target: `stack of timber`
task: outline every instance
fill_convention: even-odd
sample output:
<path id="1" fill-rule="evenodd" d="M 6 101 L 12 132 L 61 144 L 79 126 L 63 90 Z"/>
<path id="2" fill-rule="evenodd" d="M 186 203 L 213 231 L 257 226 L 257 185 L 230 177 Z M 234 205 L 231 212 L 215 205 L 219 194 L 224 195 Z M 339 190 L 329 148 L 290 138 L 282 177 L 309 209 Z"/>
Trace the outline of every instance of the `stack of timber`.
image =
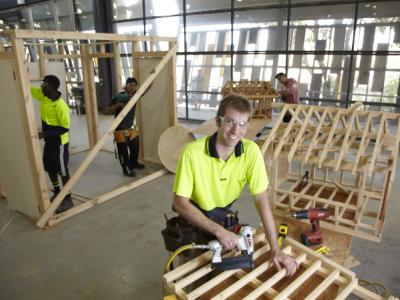
<path id="1" fill-rule="evenodd" d="M 400 114 L 359 110 L 359 104 L 347 109 L 287 104 L 280 106 L 281 112 L 275 125 L 266 137 L 259 142 L 262 152 L 265 156 L 270 178 L 270 197 L 273 203 L 274 214 L 284 216 L 289 210 L 298 210 L 312 208 L 326 208 L 332 211 L 333 215 L 327 219 L 321 221 L 321 226 L 332 230 L 375 241 L 380 241 L 396 170 L 400 135 Z M 282 122 L 283 116 L 288 112 L 293 116 L 288 124 Z"/>
<path id="2" fill-rule="evenodd" d="M 239 269 L 226 271 L 213 276 L 209 276 L 213 270 L 211 266 L 212 252 L 208 252 L 163 275 L 164 285 L 164 295 L 174 294 L 178 299 L 312 299 L 346 299 L 352 295 L 362 299 L 384 299 L 384 298 L 360 286 L 357 277 L 353 272 L 318 254 L 290 238 L 286 239 L 282 247 L 284 252 L 296 259 L 300 267 L 298 272 L 291 278 L 285 277 L 285 268 L 277 272 L 271 261 L 270 249 L 265 239 L 265 235 L 260 228 L 255 238 L 255 250 L 254 254 L 255 266 L 253 270 L 244 271 Z M 240 252 L 233 254 L 240 256 Z"/>
<path id="3" fill-rule="evenodd" d="M 263 117 L 272 118 L 272 106 L 271 106 L 273 99 L 276 95 L 271 83 L 267 81 L 254 81 L 242 80 L 240 81 L 228 81 L 223 88 L 222 91 L 223 96 L 225 97 L 230 94 L 237 94 L 241 95 L 245 97 L 253 103 L 253 117 L 256 118 L 265 118 Z"/>

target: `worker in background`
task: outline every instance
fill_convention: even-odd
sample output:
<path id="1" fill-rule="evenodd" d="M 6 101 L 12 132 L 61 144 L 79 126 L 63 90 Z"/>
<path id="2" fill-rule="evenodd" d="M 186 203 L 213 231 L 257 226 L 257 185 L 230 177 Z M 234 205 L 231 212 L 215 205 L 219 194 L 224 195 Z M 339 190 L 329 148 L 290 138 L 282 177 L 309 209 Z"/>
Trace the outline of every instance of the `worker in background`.
<path id="1" fill-rule="evenodd" d="M 122 167 L 124 176 L 135 177 L 136 175 L 134 169 L 142 169 L 146 166 L 138 162 L 139 150 L 139 139 L 138 132 L 134 127 L 134 123 L 136 104 L 127 114 L 117 127 L 114 133 L 115 142 L 116 142 L 119 161 Z M 114 112 L 115 116 L 116 117 L 127 103 L 137 91 L 137 79 L 130 77 L 127 78 L 125 87 L 123 91 L 114 96 L 109 106 L 106 108 L 107 112 Z"/>
<path id="2" fill-rule="evenodd" d="M 278 73 L 275 77 L 283 86 L 281 90 L 276 91 L 280 96 L 281 100 L 285 103 L 295 104 L 299 104 L 299 89 L 298 84 L 296 80 L 292 78 L 287 78 L 287 75 L 284 73 Z M 283 119 L 283 122 L 288 123 L 291 119 L 291 115 L 290 113 L 286 113 Z"/>
<path id="3" fill-rule="evenodd" d="M 53 188 L 54 195 L 50 199 L 52 202 L 60 191 L 59 175 L 64 186 L 69 179 L 69 172 L 68 168 L 69 154 L 69 140 L 70 118 L 70 109 L 58 90 L 61 81 L 54 75 L 46 75 L 42 81 L 41 87 L 31 87 L 31 91 L 32 97 L 40 102 L 40 112 L 42 123 L 42 133 L 39 133 L 39 137 L 44 139 L 43 161 L 45 170 L 49 175 Z M 71 198 L 71 194 L 67 194 L 56 210 L 56 213 L 61 213 L 73 207 L 73 202 Z"/>
<path id="4" fill-rule="evenodd" d="M 240 195 L 246 183 L 247 183 L 255 201 L 257 209 L 263 223 L 271 249 L 273 262 L 277 269 L 280 269 L 282 264 L 286 269 L 286 276 L 292 276 L 298 268 L 296 261 L 282 252 L 278 245 L 275 226 L 267 195 L 267 190 L 269 183 L 262 154 L 259 148 L 253 141 L 243 138 L 246 133 L 248 124 L 251 114 L 251 106 L 247 99 L 233 93 L 221 101 L 215 120 L 218 129 L 213 135 L 199 139 L 185 146 L 180 156 L 175 177 L 173 207 L 178 214 L 194 226 L 194 231 L 204 232 L 211 240 L 217 238 L 225 250 L 230 250 L 239 247 L 239 240 L 236 234 L 226 229 L 226 220 L 231 213 L 231 206 Z"/>

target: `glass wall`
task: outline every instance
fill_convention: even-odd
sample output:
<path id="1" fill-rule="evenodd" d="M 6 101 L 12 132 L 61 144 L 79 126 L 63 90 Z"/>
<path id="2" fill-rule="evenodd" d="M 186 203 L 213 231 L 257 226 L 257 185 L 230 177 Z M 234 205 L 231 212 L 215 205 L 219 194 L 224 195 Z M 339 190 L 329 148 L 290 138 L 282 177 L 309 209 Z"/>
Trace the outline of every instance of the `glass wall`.
<path id="1" fill-rule="evenodd" d="M 336 102 L 346 107 L 355 101 L 363 101 L 367 106 L 379 110 L 394 110 L 400 107 L 400 1 L 334 1 L 322 0 L 310 2 L 303 0 L 253 0 L 231 1 L 227 0 L 185 1 L 138 0 L 134 2 L 144 8 L 145 16 L 139 16 L 134 20 L 122 17 L 117 18 L 118 26 L 135 22 L 143 22 L 146 34 L 167 35 L 175 34 L 179 43 L 177 62 L 177 89 L 179 117 L 183 118 L 204 120 L 213 116 L 221 98 L 220 92 L 225 83 L 230 80 L 258 80 L 271 81 L 276 88 L 281 87 L 274 77 L 278 72 L 284 72 L 299 82 L 302 103 L 323 104 L 332 105 Z M 114 6 L 122 8 L 121 0 L 114 0 Z M 161 23 L 158 19 L 166 21 Z"/>
<path id="2" fill-rule="evenodd" d="M 228 80 L 260 80 L 271 81 L 276 88 L 281 87 L 274 77 L 278 72 L 284 72 L 299 82 L 302 103 L 311 103 L 347 106 L 356 101 L 363 101 L 367 108 L 394 111 L 400 108 L 400 1 L 371 0 L 347 1 L 316 0 L 311 2 L 304 0 L 184 0 L 101 0 L 111 4 L 110 20 L 103 20 L 114 25 L 115 32 L 142 35 L 172 36 L 177 38 L 179 46 L 177 56 L 177 94 L 180 118 L 205 120 L 212 117 L 221 98 L 220 91 Z M 0 31 L 9 28 L 32 28 L 37 29 L 94 31 L 92 0 L 49 0 L 0 12 Z M 130 75 L 133 70 L 130 57 L 131 45 L 121 45 L 121 53 L 125 55 L 123 63 L 123 74 Z"/>

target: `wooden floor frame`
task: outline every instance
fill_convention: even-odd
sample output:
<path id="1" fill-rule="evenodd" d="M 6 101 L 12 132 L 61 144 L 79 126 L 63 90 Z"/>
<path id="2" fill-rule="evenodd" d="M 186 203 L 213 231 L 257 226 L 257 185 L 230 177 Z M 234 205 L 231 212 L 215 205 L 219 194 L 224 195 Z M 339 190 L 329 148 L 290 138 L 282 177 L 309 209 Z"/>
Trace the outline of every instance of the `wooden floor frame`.
<path id="1" fill-rule="evenodd" d="M 255 245 L 254 260 L 256 264 L 254 270 L 244 271 L 240 269 L 225 271 L 209 279 L 205 283 L 201 280 L 212 272 L 211 261 L 213 253 L 209 251 L 163 275 L 164 295 L 174 294 L 178 299 L 267 299 L 316 299 L 324 294 L 328 299 L 347 299 L 351 294 L 363 299 L 384 299 L 384 298 L 360 286 L 355 273 L 304 246 L 290 238 L 286 239 L 282 247 L 285 253 L 295 258 L 300 267 L 299 271 L 291 278 L 285 277 L 285 268 L 277 272 L 270 260 L 270 249 L 265 239 L 265 235 L 260 229 L 255 237 Z M 241 252 L 231 253 L 227 256 L 238 256 Z M 331 291 L 335 296 L 331 297 L 326 294 Z M 191 286 L 191 290 L 186 290 Z"/>
<path id="2" fill-rule="evenodd" d="M 169 38 L 150 36 L 138 36 L 98 33 L 94 34 L 75 32 L 63 32 L 28 30 L 17 30 L 9 30 L 6 34 L 10 41 L 11 47 L 0 53 L 0 58 L 13 59 L 17 67 L 16 75 L 24 100 L 23 108 L 28 120 L 27 137 L 31 140 L 33 156 L 32 165 L 38 175 L 37 182 L 41 200 L 38 204 L 42 214 L 35 224 L 42 229 L 47 225 L 52 225 L 101 203 L 166 174 L 168 171 L 162 167 L 159 171 L 102 195 L 93 198 L 84 196 L 72 195 L 82 203 L 59 215 L 54 214 L 55 210 L 76 183 L 92 161 L 108 140 L 113 138 L 113 131 L 151 85 L 155 79 L 163 69 L 167 68 L 168 75 L 166 100 L 170 109 L 168 119 L 169 126 L 177 125 L 175 75 L 177 42 L 175 38 Z M 42 155 L 38 139 L 36 122 L 33 115 L 32 100 L 29 89 L 29 77 L 26 65 L 26 56 L 25 48 L 27 44 L 34 45 L 39 51 L 40 77 L 45 76 L 46 60 L 57 59 L 82 59 L 82 63 L 84 78 L 84 90 L 90 150 L 81 164 L 54 200 L 50 204 L 49 197 L 49 190 L 42 161 Z M 160 61 L 151 71 L 146 79 L 143 74 L 140 86 L 136 93 L 130 100 L 101 137 L 98 136 L 97 104 L 94 84 L 93 61 L 98 58 L 114 58 L 117 90 L 121 89 L 121 66 L 119 46 L 123 42 L 128 42 L 132 44 L 132 56 L 135 76 L 140 75 L 137 62 L 142 59 L 160 57 Z M 62 42 L 76 41 L 79 49 L 77 53 L 65 53 Z M 155 49 L 157 43 L 167 43 L 168 51 L 143 50 L 142 43 L 148 43 L 148 49 Z M 45 54 L 44 47 L 49 44 L 59 50 L 56 54 Z M 137 116 L 137 122 L 142 122 L 141 117 Z M 106 46 L 112 47 L 112 51 L 108 50 Z"/>
<path id="3" fill-rule="evenodd" d="M 285 216 L 289 210 L 298 210 L 319 207 L 329 208 L 334 213 L 329 219 L 320 221 L 322 226 L 337 231 L 375 241 L 380 241 L 396 169 L 400 138 L 400 114 L 364 111 L 360 110 L 359 104 L 347 109 L 286 104 L 288 105 L 276 105 L 281 111 L 276 124 L 265 138 L 259 143 L 268 165 L 271 182 L 270 191 L 275 214 Z M 290 113 L 293 117 L 289 123 L 281 122 L 285 113 Z"/>

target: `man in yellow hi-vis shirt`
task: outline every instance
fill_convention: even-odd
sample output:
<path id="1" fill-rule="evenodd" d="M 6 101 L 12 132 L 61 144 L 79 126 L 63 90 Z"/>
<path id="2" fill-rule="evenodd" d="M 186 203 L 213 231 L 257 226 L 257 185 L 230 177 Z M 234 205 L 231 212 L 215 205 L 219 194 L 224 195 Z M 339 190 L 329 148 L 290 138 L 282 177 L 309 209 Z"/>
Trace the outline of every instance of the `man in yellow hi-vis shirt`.
<path id="1" fill-rule="evenodd" d="M 226 229 L 226 219 L 231 212 L 230 208 L 233 203 L 240 195 L 246 183 L 255 201 L 257 209 L 266 230 L 266 237 L 269 242 L 273 256 L 272 260 L 277 269 L 280 269 L 282 264 L 286 269 L 286 275 L 291 276 L 297 271 L 298 266 L 295 260 L 283 253 L 278 245 L 275 226 L 267 195 L 268 179 L 263 158 L 260 149 L 253 141 L 243 138 L 246 132 L 251 113 L 251 106 L 247 99 L 237 95 L 230 95 L 221 101 L 216 118 L 217 132 L 210 136 L 199 139 L 185 146 L 179 158 L 174 187 L 174 200 L 173 205 L 176 212 L 185 219 L 201 230 L 211 234 L 211 239 L 216 238 L 227 251 L 239 246 L 239 240 L 237 235 Z"/>
<path id="2" fill-rule="evenodd" d="M 32 97 L 40 102 L 40 112 L 42 124 L 42 133 L 40 136 L 44 138 L 43 160 L 45 171 L 48 173 L 53 186 L 53 190 L 54 194 L 50 201 L 52 201 L 60 191 L 60 187 L 58 177 L 60 175 L 64 185 L 69 178 L 68 164 L 69 156 L 69 152 L 68 148 L 69 144 L 70 114 L 70 109 L 62 97 L 58 89 L 60 85 L 59 79 L 53 75 L 46 75 L 42 81 L 41 87 L 31 87 L 31 91 Z M 61 213 L 73 207 L 73 202 L 69 193 L 63 200 L 56 210 L 56 213 Z"/>

